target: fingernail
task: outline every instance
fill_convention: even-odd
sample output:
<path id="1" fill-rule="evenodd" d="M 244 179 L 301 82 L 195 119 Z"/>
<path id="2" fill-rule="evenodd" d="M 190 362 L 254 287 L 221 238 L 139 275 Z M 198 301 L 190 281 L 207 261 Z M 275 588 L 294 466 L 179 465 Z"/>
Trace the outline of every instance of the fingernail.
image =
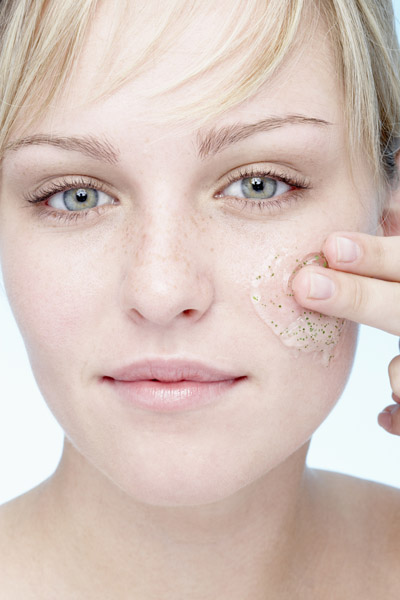
<path id="1" fill-rule="evenodd" d="M 385 430 L 390 431 L 392 427 L 392 417 L 390 413 L 388 412 L 380 412 L 378 416 L 378 424 L 384 428 Z"/>
<path id="2" fill-rule="evenodd" d="M 336 237 L 336 246 L 337 254 L 336 258 L 337 262 L 352 262 L 357 259 L 360 255 L 361 251 L 359 246 L 355 242 L 348 238 Z"/>
<path id="3" fill-rule="evenodd" d="M 335 286 L 333 281 L 327 277 L 323 275 L 316 273 L 310 273 L 310 284 L 309 289 L 308 298 L 313 299 L 327 299 L 334 295 L 335 290 Z"/>

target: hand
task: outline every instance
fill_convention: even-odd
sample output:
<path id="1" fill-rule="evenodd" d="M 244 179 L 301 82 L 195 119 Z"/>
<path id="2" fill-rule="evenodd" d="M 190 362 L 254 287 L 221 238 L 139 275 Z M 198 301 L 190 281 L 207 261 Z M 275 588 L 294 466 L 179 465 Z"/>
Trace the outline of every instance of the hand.
<path id="1" fill-rule="evenodd" d="M 400 236 L 381 237 L 352 232 L 337 232 L 328 236 L 321 250 L 326 257 L 329 267 L 309 266 L 302 268 L 292 282 L 293 293 L 297 302 L 304 307 L 332 316 L 348 319 L 380 329 L 400 337 Z M 390 383 L 393 391 L 392 398 L 396 404 L 389 405 L 378 415 L 378 423 L 388 431 L 396 435 L 400 435 L 400 356 L 396 356 L 389 365 Z"/>

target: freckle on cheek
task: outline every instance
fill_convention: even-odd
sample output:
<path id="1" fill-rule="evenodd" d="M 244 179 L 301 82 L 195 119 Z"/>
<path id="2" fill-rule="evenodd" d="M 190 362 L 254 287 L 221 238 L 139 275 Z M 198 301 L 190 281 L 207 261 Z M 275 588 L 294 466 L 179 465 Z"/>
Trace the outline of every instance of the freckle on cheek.
<path id="1" fill-rule="evenodd" d="M 258 316 L 268 326 L 284 345 L 295 350 L 298 357 L 302 353 L 314 353 L 321 361 L 324 366 L 328 366 L 333 358 L 335 348 L 339 340 L 345 323 L 343 319 L 328 316 L 303 308 L 295 301 L 291 287 L 291 280 L 303 266 L 314 264 L 327 267 L 326 258 L 319 252 L 309 254 L 302 259 L 289 258 L 285 252 L 272 251 L 262 268 L 253 275 L 251 283 L 251 301 Z"/>

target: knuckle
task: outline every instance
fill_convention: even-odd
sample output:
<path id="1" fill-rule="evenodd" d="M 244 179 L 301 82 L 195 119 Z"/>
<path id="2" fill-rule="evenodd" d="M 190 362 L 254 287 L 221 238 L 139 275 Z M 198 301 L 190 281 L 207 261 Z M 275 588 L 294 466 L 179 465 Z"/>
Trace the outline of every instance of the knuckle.
<path id="1" fill-rule="evenodd" d="M 359 314 L 364 312 L 365 308 L 365 304 L 366 300 L 362 284 L 360 279 L 356 278 L 353 281 L 353 287 L 351 295 L 351 307 L 355 314 Z"/>
<path id="2" fill-rule="evenodd" d="M 378 270 L 383 272 L 385 271 L 386 263 L 387 258 L 384 246 L 379 238 L 373 238 L 372 254 L 372 258 Z"/>

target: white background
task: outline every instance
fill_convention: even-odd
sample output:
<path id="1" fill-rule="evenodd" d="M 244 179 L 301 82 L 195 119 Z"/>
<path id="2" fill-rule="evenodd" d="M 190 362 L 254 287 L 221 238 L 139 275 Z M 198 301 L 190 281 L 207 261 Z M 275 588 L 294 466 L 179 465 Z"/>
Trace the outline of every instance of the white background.
<path id="1" fill-rule="evenodd" d="M 358 348 L 351 377 L 340 400 L 329 416 L 313 436 L 307 462 L 310 466 L 339 472 L 400 487 L 400 437 L 391 436 L 377 425 L 377 415 L 385 406 L 392 403 L 387 370 L 388 363 L 398 351 L 397 338 L 371 328 L 361 327 Z M 2 392 L 0 404 L 0 503 L 7 501 L 33 487 L 49 476 L 57 466 L 62 450 L 62 431 L 45 404 L 38 390 L 30 369 L 23 343 L 8 305 L 2 286 L 0 292 L 0 377 Z M 396 15 L 400 18 L 400 0 L 394 0 Z"/>

